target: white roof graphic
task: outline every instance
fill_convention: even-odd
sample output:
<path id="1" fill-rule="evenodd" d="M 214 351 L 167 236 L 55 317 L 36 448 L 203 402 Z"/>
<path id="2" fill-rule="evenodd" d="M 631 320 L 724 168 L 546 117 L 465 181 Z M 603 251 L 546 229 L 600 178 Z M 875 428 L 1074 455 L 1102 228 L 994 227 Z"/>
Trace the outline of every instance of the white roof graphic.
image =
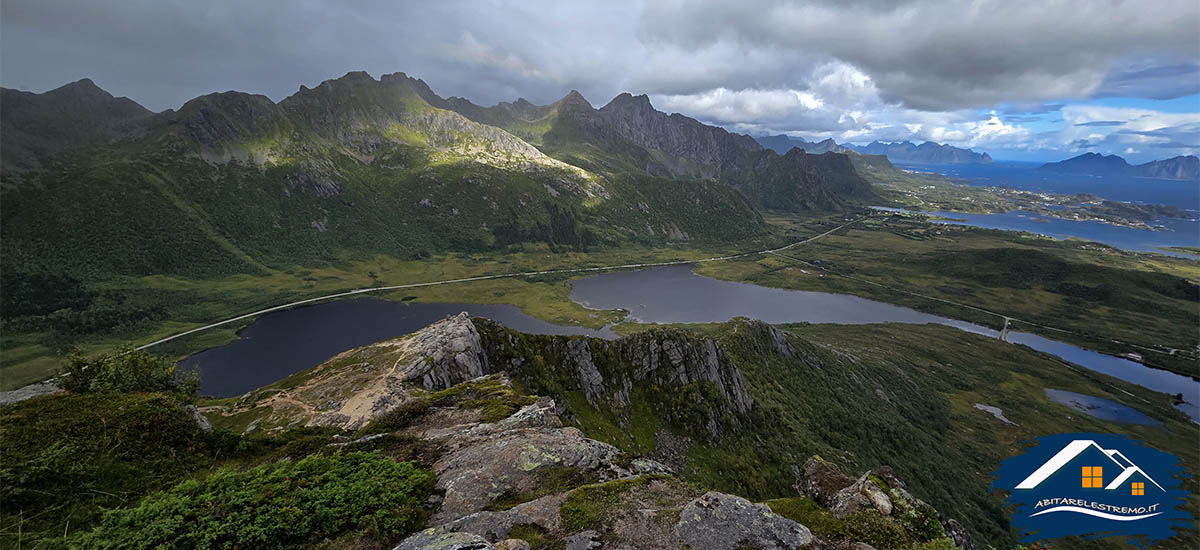
<path id="1" fill-rule="evenodd" d="M 1106 486 L 1104 490 L 1112 490 L 1118 488 L 1134 474 L 1139 474 L 1162 490 L 1166 490 L 1130 460 L 1117 450 L 1104 449 L 1092 440 L 1074 440 L 1066 446 L 1014 488 L 1019 489 L 1033 489 L 1087 449 L 1094 447 L 1100 451 L 1122 470 L 1121 474 Z"/>

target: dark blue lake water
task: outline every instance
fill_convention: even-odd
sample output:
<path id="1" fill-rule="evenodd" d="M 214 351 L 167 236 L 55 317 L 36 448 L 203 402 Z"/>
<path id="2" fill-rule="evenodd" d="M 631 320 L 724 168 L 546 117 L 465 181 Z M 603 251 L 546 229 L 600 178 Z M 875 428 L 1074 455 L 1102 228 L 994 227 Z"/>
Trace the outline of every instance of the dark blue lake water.
<path id="1" fill-rule="evenodd" d="M 222 397 L 239 395 L 319 364 L 343 351 L 411 333 L 446 317 L 465 311 L 474 316 L 490 318 L 515 330 L 533 334 L 587 335 L 610 338 L 617 336 L 608 329 L 593 330 L 580 327 L 556 325 L 528 315 L 513 306 L 456 303 L 446 304 L 409 304 L 387 300 L 362 298 L 329 302 L 272 313 L 263 316 L 239 333 L 239 339 L 229 344 L 205 350 L 180 361 L 180 368 L 200 371 L 200 394 Z"/>

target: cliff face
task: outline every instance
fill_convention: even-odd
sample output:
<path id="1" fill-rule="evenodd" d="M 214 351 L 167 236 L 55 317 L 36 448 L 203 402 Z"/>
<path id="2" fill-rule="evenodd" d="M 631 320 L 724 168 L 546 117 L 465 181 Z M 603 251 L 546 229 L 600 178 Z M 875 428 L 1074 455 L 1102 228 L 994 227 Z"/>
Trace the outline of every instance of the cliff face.
<path id="1" fill-rule="evenodd" d="M 715 439 L 735 428 L 753 405 L 744 376 L 715 341 L 696 337 L 683 331 L 652 330 L 611 341 L 587 338 L 550 337 L 517 333 L 486 319 L 475 319 L 491 368 L 501 370 L 537 391 L 564 396 L 574 392 L 581 393 L 587 405 L 620 418 L 625 424 L 636 423 L 636 409 L 648 403 L 659 410 L 662 419 Z"/>
<path id="2" fill-rule="evenodd" d="M 1189 156 L 1179 156 L 1168 159 L 1152 161 L 1134 167 L 1138 174 L 1144 177 L 1181 180 L 1200 180 L 1200 158 L 1190 154 Z"/>

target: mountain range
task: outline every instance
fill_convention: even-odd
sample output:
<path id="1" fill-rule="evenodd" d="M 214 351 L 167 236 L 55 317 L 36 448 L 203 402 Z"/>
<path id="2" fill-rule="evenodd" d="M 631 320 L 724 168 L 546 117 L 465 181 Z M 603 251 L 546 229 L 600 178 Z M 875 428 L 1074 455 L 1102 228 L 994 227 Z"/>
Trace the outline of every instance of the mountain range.
<path id="1" fill-rule="evenodd" d="M 830 138 L 819 142 L 810 142 L 800 138 L 780 134 L 773 136 L 765 136 L 756 138 L 762 145 L 782 154 L 794 147 L 802 149 L 809 153 L 817 153 L 832 152 L 843 153 L 851 151 L 869 155 L 886 155 L 890 161 L 905 163 L 962 164 L 992 163 L 992 159 L 988 153 L 978 153 L 972 150 L 927 141 L 918 145 L 908 141 L 887 143 L 876 141 L 866 145 L 838 144 Z"/>
<path id="2" fill-rule="evenodd" d="M 1042 165 L 1039 170 L 1051 172 L 1109 176 L 1115 175 L 1178 180 L 1200 180 L 1200 158 L 1193 156 L 1179 156 L 1167 159 L 1153 161 L 1138 165 L 1131 165 L 1122 157 L 1115 155 L 1104 155 L 1096 153 L 1086 153 L 1069 159 Z"/>
<path id="3" fill-rule="evenodd" d="M 760 210 L 832 212 L 872 197 L 870 183 L 858 175 L 845 154 L 774 153 L 752 138 L 654 109 L 646 97 L 621 94 L 598 110 L 576 91 L 551 104 L 538 106 L 523 100 L 483 108 L 461 98 L 437 96 L 424 81 L 397 72 L 375 79 L 365 72 L 352 72 L 275 102 L 264 96 L 232 91 L 199 96 L 176 110 L 152 113 L 128 98 L 116 98 L 85 79 L 42 94 L 0 89 L 3 108 L 0 182 L 3 188 L 3 266 L 6 271 L 65 273 L 92 278 L 114 275 L 255 273 L 280 265 L 313 265 L 384 254 L 400 258 L 423 257 L 435 252 L 489 250 L 529 241 L 570 248 L 676 241 L 737 241 L 765 234 Z"/>

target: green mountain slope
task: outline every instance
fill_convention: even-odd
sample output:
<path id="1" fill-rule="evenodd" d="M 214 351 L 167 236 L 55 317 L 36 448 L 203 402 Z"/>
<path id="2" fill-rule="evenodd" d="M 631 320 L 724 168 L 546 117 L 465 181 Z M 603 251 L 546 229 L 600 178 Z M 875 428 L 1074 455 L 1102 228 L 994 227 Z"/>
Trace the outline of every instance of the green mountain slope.
<path id="1" fill-rule="evenodd" d="M 513 134 L 431 105 L 425 84 L 399 73 L 376 80 L 363 73 L 351 73 L 275 103 L 263 96 L 232 92 L 201 96 L 174 111 L 138 118 L 127 136 L 78 140 L 95 145 L 68 158 L 44 154 L 43 159 L 63 159 L 62 165 L 24 174 L 21 184 L 6 186 L 3 198 L 3 268 L 20 272 L 60 272 L 91 279 L 114 275 L 176 274 L 197 276 L 254 272 L 287 265 L 314 265 L 384 254 L 406 259 L 449 250 L 486 250 L 521 242 L 541 242 L 573 248 L 675 240 L 732 241 L 764 233 L 765 225 L 747 201 L 727 186 L 704 180 L 666 180 L 641 174 L 596 174 L 549 157 Z"/>
<path id="2" fill-rule="evenodd" d="M 102 144 L 136 130 L 152 113 L 128 98 L 116 98 L 98 87 L 90 79 L 83 79 L 42 94 L 4 89 L 0 96 L 0 168 L 6 181 L 19 180 L 22 173 L 43 168 L 43 163 L 48 156 Z"/>

